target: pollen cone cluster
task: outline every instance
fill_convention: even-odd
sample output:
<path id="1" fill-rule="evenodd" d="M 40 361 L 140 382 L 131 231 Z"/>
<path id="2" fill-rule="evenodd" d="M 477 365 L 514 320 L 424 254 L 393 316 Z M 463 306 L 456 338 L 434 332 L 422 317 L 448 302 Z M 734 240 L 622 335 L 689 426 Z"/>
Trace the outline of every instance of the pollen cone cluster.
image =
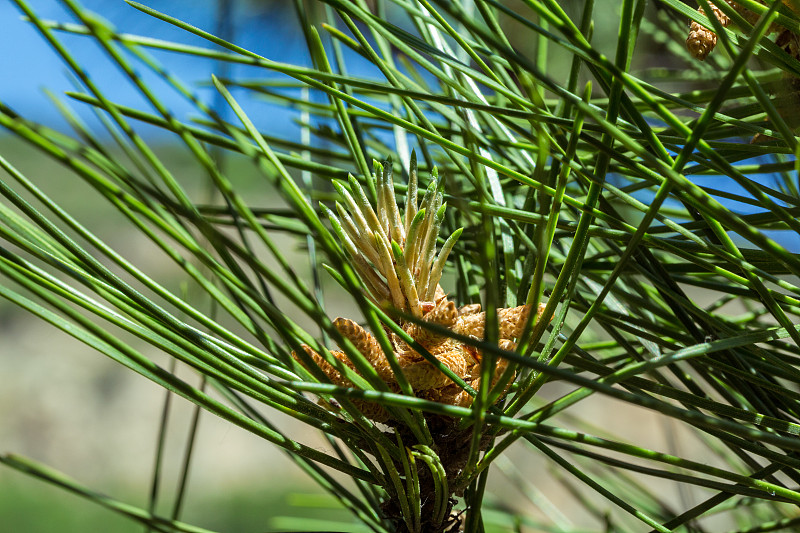
<path id="1" fill-rule="evenodd" d="M 412 156 L 405 206 L 402 215 L 397 204 L 390 162 L 375 165 L 375 186 L 377 204 L 374 209 L 359 182 L 351 176 L 347 183 L 337 181 L 334 185 L 342 200 L 335 205 L 336 212 L 328 211 L 332 226 L 366 288 L 367 296 L 378 304 L 397 311 L 394 318 L 406 334 L 422 346 L 436 359 L 475 390 L 480 387 L 481 352 L 474 347 L 454 340 L 441 329 L 449 330 L 456 334 L 483 340 L 486 318 L 477 303 L 459 308 L 446 295 L 439 284 L 447 257 L 461 234 L 461 228 L 448 237 L 437 252 L 438 235 L 445 213 L 441 182 L 435 168 L 427 190 L 419 203 L 416 159 Z M 388 331 L 394 355 L 405 378 L 418 397 L 458 406 L 471 406 L 472 397 L 397 335 Z M 353 344 L 393 392 L 401 390 L 384 351 L 372 334 L 351 319 L 338 318 L 333 322 L 338 331 Z M 499 349 L 513 351 L 531 311 L 531 305 L 497 310 L 499 327 Z M 312 348 L 304 346 L 307 355 L 336 386 L 354 387 L 353 383 Z M 381 422 L 389 420 L 389 413 L 379 405 L 364 401 L 354 401 L 355 406 L 368 418 Z M 492 373 L 492 386 L 498 383 L 508 366 L 507 360 L 499 358 Z M 333 357 L 356 373 L 356 367 L 342 351 L 332 351 Z M 402 319 L 405 314 L 422 321 L 425 325 Z M 514 376 L 505 376 L 506 390 Z M 538 316 L 545 309 L 543 305 L 538 310 Z"/>
<path id="2" fill-rule="evenodd" d="M 717 43 L 717 34 L 696 22 L 692 21 L 690 24 L 690 31 L 686 41 L 687 48 L 693 57 L 703 61 L 715 47 Z M 749 24 L 754 24 L 759 20 L 759 15 L 745 8 L 737 2 L 733 0 L 725 0 L 725 2 L 746 20 Z M 730 18 L 720 9 L 716 5 L 710 4 L 713 14 L 723 27 L 728 27 L 732 22 Z M 777 24 L 773 23 L 768 30 L 768 33 L 779 32 L 786 32 L 786 29 Z M 784 0 L 784 4 L 796 11 L 796 5 L 793 0 Z M 697 10 L 702 15 L 706 15 L 702 7 Z M 761 4 L 766 5 L 765 0 L 756 0 Z"/>
<path id="3" fill-rule="evenodd" d="M 781 117 L 790 128 L 800 127 L 800 79 L 785 72 L 782 82 L 775 91 L 776 97 L 773 103 Z M 690 24 L 690 31 L 686 42 L 687 48 L 693 57 L 703 61 L 715 47 L 717 43 L 717 34 L 693 20 Z M 773 22 L 768 29 L 768 33 L 779 32 L 775 44 L 788 54 L 795 59 L 800 60 L 800 35 Z M 734 0 L 724 1 L 750 24 L 755 24 L 759 18 L 758 14 L 745 8 Z M 728 27 L 732 21 L 724 12 L 715 5 L 711 4 L 713 14 L 723 27 Z M 800 16 L 800 0 L 783 0 L 783 4 Z M 759 133 L 752 138 L 751 143 L 756 143 L 772 140 L 770 136 Z M 756 0 L 763 5 L 768 4 L 763 0 Z M 705 14 L 702 8 L 697 10 L 701 15 Z"/>

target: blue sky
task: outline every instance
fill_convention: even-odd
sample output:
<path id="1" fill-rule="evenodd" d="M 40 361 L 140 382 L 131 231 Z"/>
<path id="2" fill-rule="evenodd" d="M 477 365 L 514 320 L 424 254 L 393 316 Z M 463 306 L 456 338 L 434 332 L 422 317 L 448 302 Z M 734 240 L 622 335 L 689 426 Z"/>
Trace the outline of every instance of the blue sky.
<path id="1" fill-rule="evenodd" d="M 0 87 L 0 100 L 25 117 L 65 131 L 68 127 L 43 92 L 46 87 L 57 95 L 74 89 L 64 64 L 31 24 L 21 19 L 21 13 L 12 1 L 0 2 L 0 21 L 4 22 L 0 36 L 0 49 L 13 52 L 0 58 L 0 68 L 5 75 Z M 291 2 L 259 0 L 232 0 L 235 42 L 270 59 L 300 65 L 311 65 Z M 92 79 L 119 103 L 153 112 L 148 104 L 99 47 L 90 38 L 58 32 L 57 37 L 83 65 L 87 65 Z M 140 12 L 120 0 L 83 0 L 82 5 L 98 13 L 121 31 L 206 47 L 214 47 L 210 43 Z M 213 90 L 203 87 L 217 67 L 214 62 L 167 52 L 154 51 L 153 55 L 172 72 L 192 87 L 209 103 L 213 100 Z M 218 0 L 143 0 L 145 4 L 204 29 L 215 32 Z M 299 140 L 299 130 L 291 120 L 296 117 L 293 111 L 250 98 L 239 92 L 237 96 L 253 119 L 273 133 Z M 197 116 L 197 111 L 144 67 L 137 65 L 143 77 L 182 121 Z M 76 21 L 57 0 L 28 0 L 28 4 L 42 18 L 71 22 Z M 369 77 L 375 74 L 361 58 L 348 54 L 349 73 Z M 235 77 L 277 77 L 275 73 L 243 66 L 233 66 Z M 775 237 L 793 250 L 800 250 L 800 236 L 785 233 Z M 91 124 L 97 125 L 86 105 L 72 101 L 72 106 Z M 726 190 L 738 190 L 729 178 L 715 178 L 716 187 Z M 733 208 L 745 212 L 753 212 L 752 207 L 721 200 Z M 136 125 L 143 135 L 162 133 L 153 128 Z M 764 184 L 775 185 L 771 177 L 763 176 Z"/>
<path id="2" fill-rule="evenodd" d="M 47 88 L 58 95 L 75 89 L 61 60 L 31 24 L 21 19 L 22 14 L 12 2 L 0 2 L 0 18 L 3 22 L 3 30 L 0 34 L 0 49 L 14 51 L 0 58 L 0 65 L 5 79 L 0 85 L 0 99 L 25 117 L 62 129 L 66 126 L 42 90 Z M 268 58 L 303 65 L 309 63 L 304 42 L 292 10 L 283 9 L 287 4 L 280 2 L 247 2 L 237 1 L 233 13 L 237 43 Z M 135 89 L 90 38 L 57 32 L 57 37 L 82 64 L 87 66 L 92 79 L 103 89 L 111 89 L 117 102 L 143 109 L 150 109 Z M 95 11 L 121 31 L 206 47 L 214 47 L 210 43 L 142 13 L 120 0 L 84 0 L 81 5 Z M 154 0 L 144 3 L 209 31 L 215 31 L 217 0 Z M 193 87 L 209 79 L 216 67 L 213 61 L 181 56 L 175 53 L 152 51 L 153 55 L 173 73 Z M 29 0 L 30 7 L 42 18 L 70 22 L 76 21 L 56 0 Z M 292 129 L 289 113 L 284 112 L 283 120 L 275 120 L 278 110 L 253 102 L 253 113 L 270 113 L 273 132 L 283 134 Z M 184 118 L 192 112 L 192 107 L 171 90 L 161 90 L 157 93 L 177 115 Z M 163 89 L 156 76 L 150 74 L 144 66 L 137 65 L 142 76 L 157 89 Z M 238 75 L 266 77 L 271 73 L 236 66 Z M 197 91 L 207 102 L 212 99 L 212 90 L 201 88 Z M 71 103 L 85 118 L 90 117 L 84 104 Z"/>

